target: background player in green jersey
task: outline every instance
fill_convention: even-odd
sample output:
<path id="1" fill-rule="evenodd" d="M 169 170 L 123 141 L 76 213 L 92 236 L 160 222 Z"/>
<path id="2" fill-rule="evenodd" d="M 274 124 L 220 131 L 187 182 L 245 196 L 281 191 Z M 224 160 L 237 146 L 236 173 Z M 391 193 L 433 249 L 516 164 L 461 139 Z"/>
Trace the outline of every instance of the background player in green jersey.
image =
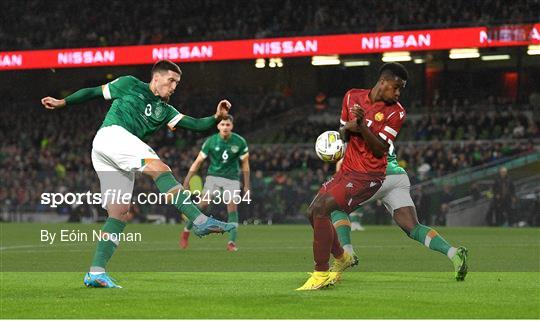
<path id="1" fill-rule="evenodd" d="M 418 222 L 415 205 L 410 196 L 410 182 L 407 173 L 398 163 L 393 146 L 391 146 L 387 155 L 387 166 L 385 179 L 381 187 L 372 198 L 360 205 L 362 205 L 374 200 L 381 200 L 385 207 L 391 214 L 397 225 L 411 238 L 431 249 L 446 255 L 452 262 L 454 266 L 456 280 L 463 281 L 467 273 L 467 249 L 463 247 L 453 247 L 435 230 Z M 334 211 L 331 215 L 332 222 L 336 230 L 340 242 L 344 250 L 354 256 L 356 263 L 358 260 L 351 243 L 351 224 L 348 216 L 345 212 L 339 211 Z M 334 282 L 340 279 L 342 273 L 334 273 Z M 339 172 L 339 165 L 340 161 L 336 167 Z"/>
<path id="2" fill-rule="evenodd" d="M 241 170 L 243 174 L 243 187 L 244 197 L 249 198 L 250 188 L 250 174 L 248 146 L 244 138 L 237 134 L 232 132 L 234 125 L 232 116 L 228 115 L 221 120 L 217 126 L 219 132 L 206 139 L 199 154 L 190 168 L 189 172 L 184 181 L 184 188 L 189 190 L 189 183 L 191 178 L 199 169 L 205 159 L 210 158 L 210 164 L 202 193 L 199 198 L 199 207 L 205 210 L 212 200 L 217 198 L 227 205 L 228 218 L 228 222 L 238 227 L 238 214 L 237 209 L 238 205 L 243 199 L 240 188 L 240 168 L 239 163 L 241 163 Z M 183 249 L 187 248 L 190 231 L 193 225 L 190 220 L 186 225 L 181 235 L 180 246 Z M 227 250 L 232 251 L 237 251 L 236 243 L 237 229 L 230 231 Z"/>
<path id="3" fill-rule="evenodd" d="M 143 140 L 150 136 L 166 124 L 171 130 L 178 126 L 189 129 L 201 131 L 210 129 L 222 118 L 228 115 L 228 111 L 231 106 L 227 100 L 220 101 L 215 114 L 208 117 L 197 119 L 184 115 L 167 103 L 180 81 L 182 72 L 175 63 L 165 60 L 157 62 L 152 69 L 150 83 L 145 83 L 132 76 L 124 76 L 102 86 L 82 89 L 63 99 L 44 97 L 41 102 L 47 109 L 56 109 L 85 102 L 99 97 L 113 101 L 102 125 L 97 132 L 92 144 L 92 164 L 99 177 L 102 196 L 102 206 L 106 208 L 109 216 L 101 230 L 101 234 L 108 234 L 109 238 L 104 238 L 99 242 L 89 271 L 84 278 L 84 284 L 89 287 L 100 287 L 115 288 L 119 287 L 113 279 L 109 277 L 104 268 L 118 246 L 118 235 L 123 232 L 126 225 L 126 214 L 129 210 L 136 172 L 142 172 L 153 179 L 159 191 L 165 195 L 168 203 L 172 204 L 193 221 L 195 225 L 195 233 L 200 236 L 211 233 L 229 231 L 235 229 L 235 225 L 221 222 L 202 214 L 198 208 L 189 201 L 188 195 L 172 174 L 171 170 Z"/>

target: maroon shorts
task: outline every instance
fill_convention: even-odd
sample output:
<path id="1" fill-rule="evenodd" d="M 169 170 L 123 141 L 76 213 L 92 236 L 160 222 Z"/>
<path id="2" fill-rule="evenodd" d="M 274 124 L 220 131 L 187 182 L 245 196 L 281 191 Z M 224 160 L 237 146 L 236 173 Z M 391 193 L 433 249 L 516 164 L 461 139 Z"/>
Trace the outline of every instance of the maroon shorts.
<path id="1" fill-rule="evenodd" d="M 361 204 L 373 196 L 381 187 L 385 177 L 385 174 L 361 173 L 349 171 L 340 171 L 324 183 L 319 191 L 320 196 L 326 194 L 332 195 L 342 211 L 349 213 L 355 209 Z"/>

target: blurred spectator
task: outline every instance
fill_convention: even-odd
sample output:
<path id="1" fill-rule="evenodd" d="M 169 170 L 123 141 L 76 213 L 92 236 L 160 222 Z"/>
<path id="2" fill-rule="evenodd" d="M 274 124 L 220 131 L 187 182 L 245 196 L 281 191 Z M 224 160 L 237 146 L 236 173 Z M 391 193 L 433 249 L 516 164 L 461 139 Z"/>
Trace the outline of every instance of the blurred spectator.
<path id="1" fill-rule="evenodd" d="M 423 191 L 421 184 L 416 190 L 414 194 L 414 201 L 416 208 L 418 219 L 421 224 L 426 225 L 431 225 L 431 197 Z"/>
<path id="2" fill-rule="evenodd" d="M 263 172 L 259 169 L 255 171 L 255 175 L 251 177 L 251 197 L 252 201 L 251 208 L 255 215 L 254 219 L 263 219 L 262 215 L 264 214 L 264 204 L 266 203 L 267 189 L 267 185 L 264 179 Z M 253 156 L 250 157 L 253 158 Z M 266 219 L 266 217 L 263 218 Z"/>
<path id="3" fill-rule="evenodd" d="M 381 225 L 388 224 L 388 217 L 389 219 L 388 213 L 384 205 L 381 200 L 377 200 L 373 203 L 374 211 L 374 219 L 375 219 L 374 223 L 377 225 Z"/>
<path id="4" fill-rule="evenodd" d="M 474 201 L 478 201 L 482 196 L 480 189 L 477 183 L 476 182 L 472 184 L 470 188 L 470 194 L 472 197 Z"/>
<path id="5" fill-rule="evenodd" d="M 325 93 L 321 92 L 319 92 L 315 98 L 315 110 L 318 112 L 324 111 L 327 107 L 327 97 Z"/>
<path id="6" fill-rule="evenodd" d="M 517 200 L 515 193 L 515 189 L 513 181 L 509 178 L 506 167 L 501 167 L 497 178 L 496 178 L 492 187 L 493 198 L 486 217 L 487 224 L 491 226 L 513 225 L 515 220 L 513 211 L 514 211 Z"/>
<path id="7" fill-rule="evenodd" d="M 441 205 L 440 206 L 440 210 L 438 214 L 435 219 L 435 225 L 441 226 L 445 226 L 446 224 L 446 217 L 449 211 L 449 204 L 454 198 L 454 197 L 451 191 L 451 187 L 449 185 L 445 185 L 444 187 L 443 185 L 443 190 L 440 201 Z"/>

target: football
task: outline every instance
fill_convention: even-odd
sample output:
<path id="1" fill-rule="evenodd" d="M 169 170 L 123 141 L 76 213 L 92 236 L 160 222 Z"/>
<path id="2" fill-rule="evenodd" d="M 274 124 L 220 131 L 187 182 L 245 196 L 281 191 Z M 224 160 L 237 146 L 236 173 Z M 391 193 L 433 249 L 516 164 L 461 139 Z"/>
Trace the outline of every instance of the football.
<path id="1" fill-rule="evenodd" d="M 317 138 L 315 146 L 315 150 L 318 157 L 322 160 L 326 162 L 337 162 L 343 157 L 344 153 L 344 144 L 340 137 L 340 134 L 336 131 L 326 131 Z"/>

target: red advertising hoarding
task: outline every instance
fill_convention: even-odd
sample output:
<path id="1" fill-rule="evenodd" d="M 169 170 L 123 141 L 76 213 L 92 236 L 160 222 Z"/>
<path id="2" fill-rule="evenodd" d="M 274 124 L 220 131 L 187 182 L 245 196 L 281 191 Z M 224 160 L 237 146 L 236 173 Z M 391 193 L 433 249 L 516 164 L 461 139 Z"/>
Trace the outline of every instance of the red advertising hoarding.
<path id="1" fill-rule="evenodd" d="M 264 58 L 273 57 L 292 57 L 339 54 L 343 55 L 377 53 L 391 51 L 441 50 L 455 48 L 477 48 L 511 46 L 526 46 L 532 44 L 540 44 L 540 23 L 525 25 L 509 25 L 490 28 L 486 27 L 423 30 L 357 34 L 260 39 L 187 43 L 155 45 L 45 50 L 0 52 L 0 70 L 63 68 L 151 64 L 160 59 L 168 59 L 181 62 L 214 61 Z"/>

